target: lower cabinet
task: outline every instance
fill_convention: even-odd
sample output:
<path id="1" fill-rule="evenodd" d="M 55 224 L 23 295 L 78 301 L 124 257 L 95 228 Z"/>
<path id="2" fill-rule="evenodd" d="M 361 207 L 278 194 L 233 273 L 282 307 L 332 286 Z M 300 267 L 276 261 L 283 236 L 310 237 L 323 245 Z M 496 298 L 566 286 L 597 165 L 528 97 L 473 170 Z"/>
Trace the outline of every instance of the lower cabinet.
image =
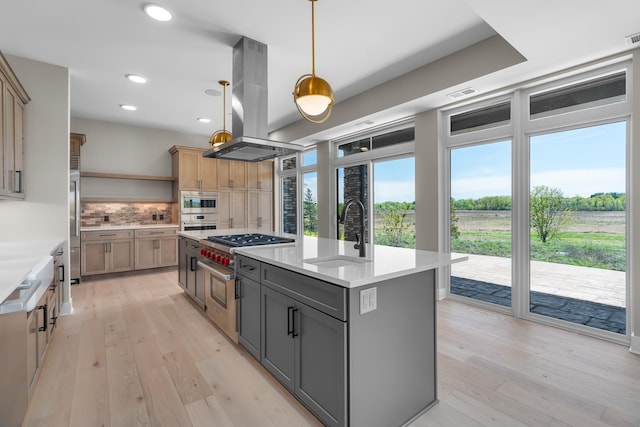
<path id="1" fill-rule="evenodd" d="M 135 269 L 141 269 L 174 266 L 178 264 L 178 242 L 176 234 L 177 230 L 171 229 L 166 230 L 135 230 Z"/>
<path id="2" fill-rule="evenodd" d="M 311 410 L 326 426 L 343 426 L 346 421 L 346 386 L 347 382 L 346 367 L 346 336 L 347 324 L 266 286 L 261 287 L 262 306 L 262 348 L 261 357 L 263 366 Z"/>
<path id="3" fill-rule="evenodd" d="M 187 269 L 189 265 L 189 259 L 187 253 L 187 247 L 189 239 L 182 237 L 178 238 L 178 262 L 179 270 L 178 268 L 179 276 L 179 285 L 183 288 L 187 287 L 186 286 Z"/>
<path id="4" fill-rule="evenodd" d="M 133 230 L 123 230 L 125 231 L 104 232 L 96 231 L 82 232 L 81 257 L 81 275 L 101 274 L 105 273 L 129 271 L 134 269 L 134 245 Z"/>
<path id="5" fill-rule="evenodd" d="M 198 268 L 199 245 L 195 241 L 185 238 L 183 257 L 181 261 L 185 267 L 184 282 L 183 286 L 186 294 L 190 296 L 201 308 L 205 309 L 206 304 L 205 287 L 206 278 L 203 270 Z"/>
<path id="6" fill-rule="evenodd" d="M 261 324 L 260 283 L 259 283 L 240 274 L 236 280 L 238 296 L 238 319 L 237 323 L 238 333 L 238 340 L 256 359 L 260 360 L 261 338 Z"/>

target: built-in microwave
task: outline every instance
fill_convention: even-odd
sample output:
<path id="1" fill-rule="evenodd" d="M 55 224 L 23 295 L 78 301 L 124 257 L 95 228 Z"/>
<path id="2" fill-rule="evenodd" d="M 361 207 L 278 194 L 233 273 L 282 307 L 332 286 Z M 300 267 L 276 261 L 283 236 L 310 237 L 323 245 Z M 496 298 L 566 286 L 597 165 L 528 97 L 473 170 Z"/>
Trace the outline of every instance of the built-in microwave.
<path id="1" fill-rule="evenodd" d="M 217 205 L 218 193 L 214 192 L 192 191 L 181 191 L 181 210 L 180 214 L 217 214 Z"/>

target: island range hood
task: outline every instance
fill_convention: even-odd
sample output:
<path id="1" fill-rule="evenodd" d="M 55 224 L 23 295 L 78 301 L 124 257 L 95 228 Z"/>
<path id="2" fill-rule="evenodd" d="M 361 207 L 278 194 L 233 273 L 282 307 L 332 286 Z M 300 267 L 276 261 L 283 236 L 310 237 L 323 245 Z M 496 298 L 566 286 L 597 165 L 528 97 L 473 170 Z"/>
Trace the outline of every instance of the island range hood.
<path id="1" fill-rule="evenodd" d="M 234 47 L 233 52 L 232 114 L 232 140 L 204 152 L 202 156 L 206 157 L 255 162 L 296 153 L 304 149 L 302 145 L 273 141 L 268 139 L 267 122 L 268 99 L 267 94 L 267 46 L 261 43 L 243 36 Z"/>

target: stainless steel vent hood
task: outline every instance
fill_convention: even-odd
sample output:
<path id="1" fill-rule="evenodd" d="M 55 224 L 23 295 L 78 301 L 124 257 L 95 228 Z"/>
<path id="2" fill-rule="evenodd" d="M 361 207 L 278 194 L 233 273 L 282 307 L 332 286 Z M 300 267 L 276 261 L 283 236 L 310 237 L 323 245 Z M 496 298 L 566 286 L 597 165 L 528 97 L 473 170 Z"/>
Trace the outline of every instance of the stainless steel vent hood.
<path id="1" fill-rule="evenodd" d="M 267 46 L 261 43 L 243 36 L 234 47 L 233 52 L 232 114 L 232 130 L 233 140 L 204 152 L 202 156 L 207 157 L 254 162 L 295 153 L 304 149 L 301 145 L 268 140 L 267 123 L 268 100 L 267 93 Z"/>

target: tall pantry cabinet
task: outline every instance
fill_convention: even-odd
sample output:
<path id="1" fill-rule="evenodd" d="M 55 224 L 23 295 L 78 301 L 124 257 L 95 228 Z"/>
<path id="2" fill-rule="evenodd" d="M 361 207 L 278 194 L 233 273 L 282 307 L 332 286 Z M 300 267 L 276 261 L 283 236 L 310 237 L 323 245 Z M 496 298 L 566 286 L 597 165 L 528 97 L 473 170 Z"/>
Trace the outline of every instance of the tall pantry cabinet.
<path id="1" fill-rule="evenodd" d="M 0 199 L 24 199 L 25 194 L 24 189 L 23 147 L 24 141 L 24 108 L 30 99 L 3 55 L 0 52 Z"/>

